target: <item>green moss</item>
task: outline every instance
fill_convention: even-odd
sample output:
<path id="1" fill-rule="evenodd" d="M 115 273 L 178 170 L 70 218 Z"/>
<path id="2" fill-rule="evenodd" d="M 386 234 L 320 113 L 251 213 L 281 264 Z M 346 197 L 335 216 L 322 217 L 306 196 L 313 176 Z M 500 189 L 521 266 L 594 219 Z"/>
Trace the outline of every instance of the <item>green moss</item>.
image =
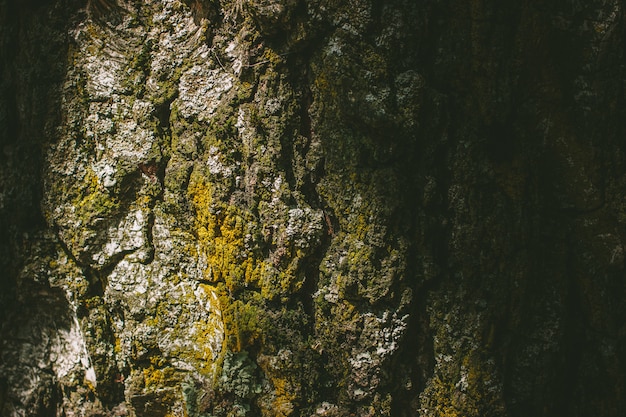
<path id="1" fill-rule="evenodd" d="M 84 225 L 90 225 L 92 221 L 98 218 L 108 218 L 119 211 L 120 204 L 118 199 L 107 192 L 103 190 L 94 171 L 89 167 L 80 184 L 73 186 L 75 198 L 72 204 L 76 209 L 76 216 Z"/>
<path id="2" fill-rule="evenodd" d="M 240 300 L 231 300 L 226 297 L 220 297 L 224 302 L 222 313 L 225 327 L 226 347 L 233 352 L 239 352 L 250 347 L 263 344 L 264 329 L 267 325 L 265 318 L 265 313 L 263 308 L 258 301 L 250 301 L 244 302 Z"/>
<path id="3" fill-rule="evenodd" d="M 262 370 L 271 387 L 258 401 L 259 406 L 265 415 L 274 415 L 279 416 L 298 415 L 297 410 L 303 415 L 302 406 L 315 403 L 317 394 L 316 386 L 319 375 L 318 370 L 320 359 L 312 350 L 306 338 L 309 318 L 300 305 L 292 309 L 268 310 L 266 314 L 268 318 L 268 326 L 265 330 L 266 343 L 261 354 L 257 356 L 257 363 Z"/>
<path id="4" fill-rule="evenodd" d="M 119 202 L 116 198 L 109 195 L 108 193 L 97 190 L 83 198 L 76 206 L 78 213 L 78 218 L 84 220 L 88 225 L 94 219 L 100 217 L 106 218 L 111 214 L 119 212 Z"/>
<path id="5" fill-rule="evenodd" d="M 145 82 L 149 71 L 150 61 L 153 45 L 153 41 L 150 39 L 143 43 L 139 52 L 132 55 L 125 69 L 127 76 L 123 78 L 123 87 L 128 90 L 131 91 L 133 96 L 140 97 L 145 93 Z"/>

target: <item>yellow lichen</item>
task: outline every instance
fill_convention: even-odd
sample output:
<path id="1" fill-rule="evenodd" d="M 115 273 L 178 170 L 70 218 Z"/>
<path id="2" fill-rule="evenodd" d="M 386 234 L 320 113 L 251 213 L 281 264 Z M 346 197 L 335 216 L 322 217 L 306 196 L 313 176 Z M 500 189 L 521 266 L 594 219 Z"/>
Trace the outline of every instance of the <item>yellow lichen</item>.
<path id="1" fill-rule="evenodd" d="M 252 282 L 251 274 L 254 269 L 254 260 L 249 257 L 244 247 L 245 225 L 244 219 L 237 208 L 231 205 L 214 203 L 210 184 L 200 178 L 196 178 L 190 182 L 188 191 L 196 211 L 196 228 L 201 247 L 207 258 L 208 267 L 205 272 L 205 279 L 214 282 L 224 281 L 230 290 L 234 290 L 247 282 Z"/>
<path id="2" fill-rule="evenodd" d="M 236 292 L 242 289 L 262 290 L 264 298 L 272 300 L 298 290 L 298 284 L 295 278 L 297 263 L 284 265 L 283 262 L 294 257 L 292 250 L 289 246 L 277 248 L 270 257 L 272 259 L 265 259 L 248 247 L 248 242 L 251 238 L 250 230 L 259 220 L 249 211 L 215 198 L 212 184 L 199 171 L 194 171 L 191 176 L 188 188 L 188 195 L 194 207 L 196 216 L 196 231 L 200 245 L 198 256 L 206 256 L 205 280 L 212 282 L 224 282 L 230 292 Z M 301 253 L 294 258 L 305 256 Z M 278 271 L 278 267 L 283 267 L 282 271 Z"/>
<path id="3" fill-rule="evenodd" d="M 291 415 L 294 409 L 294 400 L 296 400 L 296 392 L 295 388 L 288 378 L 277 376 L 271 379 L 274 390 L 275 397 L 273 402 L 273 406 L 277 416 L 284 417 Z"/>
<path id="4" fill-rule="evenodd" d="M 143 369 L 144 386 L 149 389 L 150 388 L 155 388 L 163 386 L 165 380 L 164 373 L 159 369 L 155 369 L 153 364 L 148 368 Z"/>

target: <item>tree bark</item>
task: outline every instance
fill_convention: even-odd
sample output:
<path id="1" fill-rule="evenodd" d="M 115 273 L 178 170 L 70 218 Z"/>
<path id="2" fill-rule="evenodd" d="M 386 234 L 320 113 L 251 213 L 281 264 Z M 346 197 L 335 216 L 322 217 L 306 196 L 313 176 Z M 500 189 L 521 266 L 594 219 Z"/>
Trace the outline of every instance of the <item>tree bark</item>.
<path id="1" fill-rule="evenodd" d="M 467 416 L 621 416 L 626 414 L 626 313 L 625 300 L 626 176 L 625 30 L 624 3 L 617 1 L 561 1 L 546 5 L 531 1 L 293 0 L 32 0 L 25 2 L 0 0 L 0 303 L 0 409 L 5 416 Z"/>

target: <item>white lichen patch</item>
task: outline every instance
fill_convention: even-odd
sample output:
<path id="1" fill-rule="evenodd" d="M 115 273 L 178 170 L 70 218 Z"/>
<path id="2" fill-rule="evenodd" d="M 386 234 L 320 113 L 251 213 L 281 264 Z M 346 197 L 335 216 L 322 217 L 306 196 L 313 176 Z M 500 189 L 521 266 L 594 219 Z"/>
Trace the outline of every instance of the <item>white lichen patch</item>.
<path id="1" fill-rule="evenodd" d="M 254 144 L 256 136 L 256 131 L 250 122 L 250 112 L 245 106 L 241 106 L 238 111 L 237 120 L 235 126 L 237 129 L 239 137 L 242 142 L 244 146 L 244 150 L 248 155 L 252 156 L 257 153 Z"/>
<path id="2" fill-rule="evenodd" d="M 154 51 L 151 57 L 149 75 L 146 81 L 146 86 L 150 94 L 159 95 L 167 82 L 176 82 L 181 70 L 191 58 L 206 61 L 208 54 L 208 49 L 204 36 L 208 23 L 205 19 L 199 26 L 195 23 L 189 8 L 184 7 L 180 1 L 174 0 L 165 0 L 161 2 L 162 9 L 153 16 L 154 25 L 150 30 L 148 37 L 155 45 Z"/>
<path id="3" fill-rule="evenodd" d="M 226 93 L 233 87 L 234 79 L 232 75 L 219 69 L 211 69 L 204 65 L 195 65 L 184 73 L 180 78 L 178 107 L 182 116 L 187 118 L 194 117 L 201 121 L 205 121 L 210 119 L 222 102 Z"/>
<path id="4" fill-rule="evenodd" d="M 280 174 L 275 177 L 273 181 L 271 181 L 271 178 L 264 179 L 262 183 L 265 187 L 271 191 L 272 195 L 271 203 L 274 205 L 281 203 L 281 196 L 284 191 L 284 180 Z"/>
<path id="5" fill-rule="evenodd" d="M 91 167 L 98 178 L 99 183 L 106 188 L 114 187 L 117 182 L 115 178 L 115 173 L 116 171 L 112 163 L 106 160 L 101 160 L 96 163 L 92 164 Z"/>
<path id="6" fill-rule="evenodd" d="M 138 265 L 129 261 L 128 259 L 122 259 L 108 276 L 108 289 L 111 290 L 120 292 L 131 293 L 135 292 L 141 294 L 145 293 L 146 289 L 143 283 L 147 278 L 145 271 Z"/>
<path id="7" fill-rule="evenodd" d="M 50 347 L 50 362 L 55 373 L 58 379 L 61 379 L 78 368 L 83 370 L 85 379 L 93 386 L 97 386 L 96 374 L 91 362 L 84 339 L 75 313 L 73 313 L 71 325 L 69 329 L 59 328 Z"/>
<path id="8" fill-rule="evenodd" d="M 221 155 L 218 148 L 212 145 L 209 149 L 209 155 L 206 162 L 209 172 L 214 175 L 221 175 L 225 177 L 229 177 L 232 173 L 232 169 L 226 166 L 220 161 Z"/>
<path id="9" fill-rule="evenodd" d="M 147 346 L 159 347 L 160 357 L 178 371 L 189 373 L 198 381 L 213 371 L 213 363 L 220 354 L 224 340 L 224 330 L 218 298 L 211 287 L 197 283 L 204 273 L 197 265 L 197 260 L 184 252 L 185 244 L 191 237 L 172 229 L 171 221 L 157 214 L 153 228 L 153 237 L 155 252 L 154 261 L 145 265 L 128 255 L 116 265 L 106 279 L 105 299 L 107 304 L 122 306 L 124 319 L 115 320 L 115 330 L 119 343 L 121 357 L 140 356 L 148 353 Z M 124 228 L 141 230 L 141 222 L 136 211 L 128 215 L 129 224 Z M 135 223 L 130 222 L 135 215 Z"/>
<path id="10" fill-rule="evenodd" d="M 118 91 L 118 81 L 121 75 L 122 65 L 116 61 L 102 57 L 92 56 L 87 58 L 85 65 L 85 70 L 88 75 L 87 82 L 87 88 L 95 99 L 105 99 Z"/>
<path id="11" fill-rule="evenodd" d="M 235 40 L 230 42 L 225 50 L 226 55 L 230 58 L 232 70 L 233 70 L 234 74 L 239 75 L 244 65 L 244 61 L 245 53 L 238 47 L 239 43 Z"/>
<path id="12" fill-rule="evenodd" d="M 132 31 L 120 32 L 120 35 L 113 40 L 107 38 L 107 34 L 101 27 L 90 22 L 85 22 L 77 27 L 73 34 L 78 46 L 79 53 L 77 54 L 76 67 L 85 75 L 86 85 L 86 90 L 92 99 L 97 101 L 109 99 L 112 95 L 124 93 L 125 89 L 121 81 L 125 78 L 124 69 L 128 64 L 129 60 L 134 56 L 134 47 L 139 43 L 132 39 L 136 36 Z"/>
<path id="13" fill-rule="evenodd" d="M 149 226 L 148 221 L 149 213 L 143 209 L 137 209 L 128 213 L 116 226 L 113 226 L 108 229 L 108 239 L 101 249 L 96 251 L 92 254 L 92 259 L 96 265 L 102 266 L 107 264 L 111 258 L 124 252 L 130 253 L 135 252 L 149 244 L 147 235 Z"/>
<path id="14" fill-rule="evenodd" d="M 288 239 L 292 241 L 297 248 L 302 249 L 307 249 L 319 243 L 325 228 L 324 217 L 322 210 L 314 210 L 309 207 L 303 208 L 293 208 L 288 211 L 288 219 L 285 233 Z"/>
<path id="15" fill-rule="evenodd" d="M 122 121 L 118 124 L 118 133 L 107 137 L 106 146 L 113 159 L 121 159 L 134 162 L 139 162 L 145 160 L 150 151 L 155 140 L 155 135 L 154 131 L 143 126 L 131 119 Z"/>

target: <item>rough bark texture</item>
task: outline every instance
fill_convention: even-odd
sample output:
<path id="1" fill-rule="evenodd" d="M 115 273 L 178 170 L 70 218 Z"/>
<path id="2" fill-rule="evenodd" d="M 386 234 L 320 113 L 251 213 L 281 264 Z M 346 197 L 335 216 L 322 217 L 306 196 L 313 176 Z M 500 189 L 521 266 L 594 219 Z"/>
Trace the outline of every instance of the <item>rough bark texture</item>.
<path id="1" fill-rule="evenodd" d="M 625 14 L 622 1 L 370 0 L 28 0 L 0 0 L 0 319 L 0 413 L 4 416 L 135 416 L 139 417 L 278 416 L 579 416 L 626 416 L 626 286 L 625 282 L 626 190 Z"/>

